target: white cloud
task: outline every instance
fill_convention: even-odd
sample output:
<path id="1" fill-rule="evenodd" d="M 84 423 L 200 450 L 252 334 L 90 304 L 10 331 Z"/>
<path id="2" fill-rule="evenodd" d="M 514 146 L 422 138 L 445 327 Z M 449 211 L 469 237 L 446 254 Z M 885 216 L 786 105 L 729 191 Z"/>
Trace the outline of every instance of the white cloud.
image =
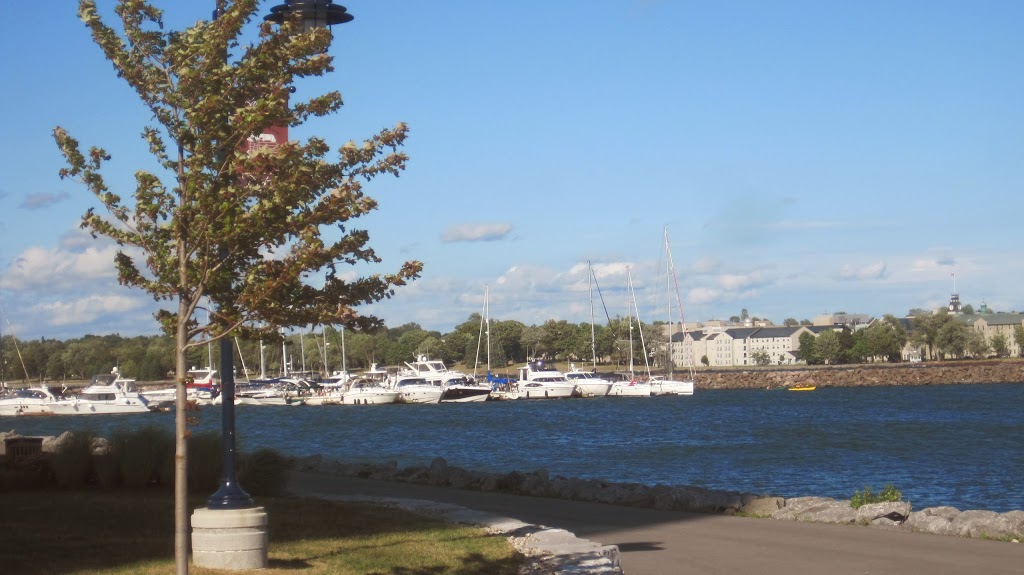
<path id="1" fill-rule="evenodd" d="M 726 290 L 731 291 L 740 291 L 757 287 L 767 283 L 761 272 L 753 272 L 748 274 L 722 274 L 718 279 L 719 285 Z"/>
<path id="2" fill-rule="evenodd" d="M 90 322 L 107 315 L 117 315 L 141 309 L 144 305 L 143 301 L 138 298 L 127 295 L 92 295 L 73 300 L 35 305 L 31 311 L 49 315 L 48 324 L 53 326 L 78 325 Z"/>
<path id="3" fill-rule="evenodd" d="M 719 299 L 719 291 L 712 288 L 700 287 L 689 291 L 687 298 L 688 303 L 699 305 L 713 303 Z"/>
<path id="4" fill-rule="evenodd" d="M 846 265 L 839 271 L 838 278 L 841 280 L 864 280 L 881 279 L 887 277 L 887 265 L 883 262 L 877 262 L 859 268 L 851 265 Z"/>
<path id="5" fill-rule="evenodd" d="M 454 225 L 450 227 L 442 234 L 441 239 L 444 243 L 460 242 L 493 241 L 503 239 L 509 235 L 513 229 L 513 225 L 506 223 L 498 223 L 494 224 L 464 224 Z"/>
<path id="6" fill-rule="evenodd" d="M 113 258 L 118 248 L 112 245 L 88 247 L 80 252 L 71 252 L 60 248 L 50 249 L 39 247 L 29 247 L 12 261 L 0 280 L 0 287 L 14 290 L 44 287 L 49 288 L 64 288 L 71 287 L 95 280 L 116 281 L 117 276 Z"/>

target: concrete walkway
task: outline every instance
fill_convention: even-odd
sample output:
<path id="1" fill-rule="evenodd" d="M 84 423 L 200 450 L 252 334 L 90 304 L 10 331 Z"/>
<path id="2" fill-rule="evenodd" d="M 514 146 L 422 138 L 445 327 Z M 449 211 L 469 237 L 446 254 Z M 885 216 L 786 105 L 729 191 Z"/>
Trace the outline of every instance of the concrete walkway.
<path id="1" fill-rule="evenodd" d="M 642 509 L 583 502 L 444 488 L 294 471 L 288 488 L 294 494 L 314 497 L 339 495 L 411 499 L 441 502 L 519 520 L 526 523 L 564 529 L 591 541 L 618 546 L 621 569 L 628 575 L 700 574 L 715 575 L 754 573 L 758 575 L 828 574 L 842 575 L 926 573 L 930 575 L 956 574 L 1019 575 L 1024 572 L 1024 544 L 913 533 L 899 530 L 843 525 L 828 525 Z"/>

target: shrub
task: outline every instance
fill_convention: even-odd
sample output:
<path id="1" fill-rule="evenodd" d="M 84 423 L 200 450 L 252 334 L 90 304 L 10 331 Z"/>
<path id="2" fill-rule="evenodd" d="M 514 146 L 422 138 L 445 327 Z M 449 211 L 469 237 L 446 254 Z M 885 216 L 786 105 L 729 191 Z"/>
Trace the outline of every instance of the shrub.
<path id="1" fill-rule="evenodd" d="M 885 502 L 898 502 L 902 501 L 902 493 L 891 484 L 886 484 L 879 493 L 873 493 L 871 486 L 865 486 L 864 491 L 856 491 L 850 501 L 850 506 L 856 509 L 864 505 L 869 504 Z"/>
<path id="2" fill-rule="evenodd" d="M 149 487 L 160 480 L 160 468 L 168 457 L 173 463 L 174 449 L 174 439 L 171 433 L 153 426 L 149 426 L 127 433 L 116 434 L 114 442 L 119 458 L 119 466 L 121 478 L 125 487 L 132 488 L 142 488 Z"/>
<path id="3" fill-rule="evenodd" d="M 68 432 L 62 435 L 56 448 L 49 461 L 57 486 L 66 489 L 76 489 L 81 487 L 92 479 L 93 469 L 92 453 L 93 443 L 96 438 L 95 434 L 88 431 L 82 432 Z"/>

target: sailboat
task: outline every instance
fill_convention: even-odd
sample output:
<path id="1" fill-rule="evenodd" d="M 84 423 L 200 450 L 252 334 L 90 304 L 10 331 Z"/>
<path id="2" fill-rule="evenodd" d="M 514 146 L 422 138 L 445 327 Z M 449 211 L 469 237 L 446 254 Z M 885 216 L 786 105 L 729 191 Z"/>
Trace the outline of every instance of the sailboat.
<path id="1" fill-rule="evenodd" d="M 643 344 L 642 327 L 640 327 L 639 316 L 636 304 L 630 270 L 627 266 L 627 283 L 631 298 L 630 305 L 627 315 L 629 323 L 629 361 L 630 381 L 615 382 L 608 394 L 609 396 L 630 397 L 651 397 L 651 386 L 649 380 L 650 372 L 645 350 L 644 356 L 647 367 L 647 378 L 638 378 L 635 373 L 634 368 L 633 343 L 633 318 L 636 317 L 638 325 L 641 344 L 644 348 Z"/>
<path id="2" fill-rule="evenodd" d="M 650 381 L 652 395 L 694 395 L 694 372 L 690 354 L 686 354 L 689 371 L 689 379 L 675 379 L 673 375 L 674 362 L 671 356 L 672 320 L 672 294 L 680 310 L 679 320 L 681 325 L 685 325 L 683 321 L 681 299 L 679 295 L 678 281 L 671 252 L 667 225 L 664 230 L 664 252 L 666 259 L 666 293 L 668 301 L 668 322 L 669 332 L 666 344 L 668 361 L 667 362 L 668 372 L 666 376 L 653 376 Z"/>
<path id="3" fill-rule="evenodd" d="M 570 381 L 576 384 L 577 393 L 585 397 L 596 397 L 608 395 L 613 385 L 613 382 L 599 377 L 596 372 L 597 368 L 596 355 L 596 339 L 594 321 L 594 310 L 593 287 L 595 278 L 591 262 L 588 260 L 591 318 L 590 324 L 591 330 L 591 340 L 593 367 L 593 371 L 584 371 L 577 368 L 575 364 L 571 365 L 569 371 L 564 374 Z"/>
<path id="4" fill-rule="evenodd" d="M 490 325 L 489 306 L 489 286 L 485 286 L 485 290 L 481 321 L 481 336 L 486 334 L 486 347 L 487 367 L 486 376 L 488 385 L 491 389 L 488 399 L 499 400 L 514 400 L 519 398 L 518 383 L 515 379 L 508 377 L 498 377 L 492 374 L 491 359 Z M 480 348 L 480 342 L 483 338 L 478 335 L 477 364 L 479 363 Z M 474 379 L 476 376 L 476 363 L 474 368 Z"/>

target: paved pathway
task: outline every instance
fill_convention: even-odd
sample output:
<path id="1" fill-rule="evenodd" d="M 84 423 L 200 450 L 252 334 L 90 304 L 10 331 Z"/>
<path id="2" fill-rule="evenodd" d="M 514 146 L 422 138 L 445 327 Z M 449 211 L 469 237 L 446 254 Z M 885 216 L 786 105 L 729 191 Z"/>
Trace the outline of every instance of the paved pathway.
<path id="1" fill-rule="evenodd" d="M 302 472 L 294 472 L 289 486 L 292 492 L 311 496 L 336 494 L 419 499 L 450 503 L 472 509 L 512 517 L 528 523 L 565 529 L 589 540 L 619 547 L 621 566 L 626 575 L 713 574 L 801 575 L 805 574 L 854 575 L 872 574 L 985 575 L 1024 575 L 1024 544 L 924 534 L 878 528 L 818 524 L 641 509 L 593 503 L 452 489 Z"/>

